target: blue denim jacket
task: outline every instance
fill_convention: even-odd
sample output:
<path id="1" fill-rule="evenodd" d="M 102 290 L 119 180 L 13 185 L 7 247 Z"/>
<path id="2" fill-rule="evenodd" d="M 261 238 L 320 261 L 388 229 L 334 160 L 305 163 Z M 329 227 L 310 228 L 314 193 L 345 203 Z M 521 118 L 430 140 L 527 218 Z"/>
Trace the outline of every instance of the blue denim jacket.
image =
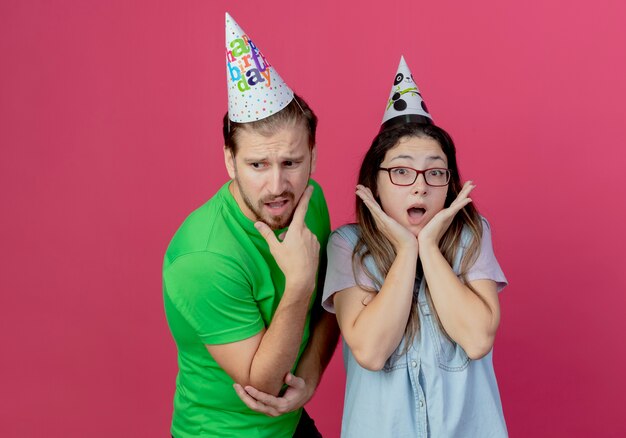
<path id="1" fill-rule="evenodd" d="M 508 437 L 492 361 L 492 352 L 479 360 L 470 360 L 464 350 L 457 344 L 451 341 L 441 332 L 425 296 L 425 282 L 421 281 L 418 300 L 419 308 L 420 330 L 407 352 L 399 356 L 394 354 L 385 369 L 378 371 L 368 371 L 358 364 L 344 340 L 343 353 L 347 376 L 342 425 L 342 437 L 347 438 L 456 437 Z M 347 225 L 335 231 L 354 246 L 358 237 L 358 228 L 354 225 Z M 453 268 L 457 273 L 462 255 L 462 249 L 458 254 Z M 371 260 L 365 260 L 372 273 L 377 271 Z M 468 242 L 469 233 L 464 230 L 461 242 Z M 403 351 L 402 344 L 396 352 Z"/>

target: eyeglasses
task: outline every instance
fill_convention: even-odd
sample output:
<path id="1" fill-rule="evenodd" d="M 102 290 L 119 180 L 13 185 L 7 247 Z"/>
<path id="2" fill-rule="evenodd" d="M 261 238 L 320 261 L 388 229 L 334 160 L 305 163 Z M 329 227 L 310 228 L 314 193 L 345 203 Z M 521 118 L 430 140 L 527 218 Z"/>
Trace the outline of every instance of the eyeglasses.
<path id="1" fill-rule="evenodd" d="M 408 186 L 414 184 L 419 174 L 423 174 L 427 185 L 435 187 L 440 187 L 448 185 L 451 174 L 451 170 L 444 168 L 432 168 L 423 170 L 419 170 L 408 167 L 396 167 L 386 168 L 380 167 L 379 170 L 388 172 L 392 184 L 400 186 Z"/>

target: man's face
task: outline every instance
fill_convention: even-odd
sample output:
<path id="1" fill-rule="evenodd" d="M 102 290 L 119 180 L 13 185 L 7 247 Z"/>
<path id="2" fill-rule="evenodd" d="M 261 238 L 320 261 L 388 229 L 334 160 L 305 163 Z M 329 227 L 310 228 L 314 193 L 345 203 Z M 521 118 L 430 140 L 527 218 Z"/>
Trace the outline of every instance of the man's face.
<path id="1" fill-rule="evenodd" d="M 310 175 L 315 169 L 316 149 L 309 150 L 307 129 L 301 124 L 288 124 L 272 135 L 265 136 L 248 128 L 241 130 L 237 138 L 237 151 L 234 157 L 229 150 L 225 149 L 225 162 L 229 175 L 233 181 L 230 187 L 231 192 L 244 214 L 253 221 L 263 221 L 273 229 L 280 229 L 289 225 L 297 204 L 307 186 Z"/>

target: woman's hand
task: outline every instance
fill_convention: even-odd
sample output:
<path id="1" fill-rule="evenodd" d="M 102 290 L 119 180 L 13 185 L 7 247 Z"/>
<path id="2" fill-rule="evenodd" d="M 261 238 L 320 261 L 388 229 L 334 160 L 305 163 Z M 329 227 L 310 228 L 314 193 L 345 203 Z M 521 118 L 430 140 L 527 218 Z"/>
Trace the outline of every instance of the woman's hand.
<path id="1" fill-rule="evenodd" d="M 397 253 L 402 249 L 417 249 L 417 241 L 413 233 L 386 214 L 375 199 L 370 189 L 362 185 L 356 185 L 356 194 L 364 203 L 371 213 L 376 223 L 378 230 L 391 242 Z"/>
<path id="2" fill-rule="evenodd" d="M 452 222 L 457 213 L 465 206 L 473 201 L 469 196 L 470 192 L 477 186 L 471 181 L 467 181 L 451 205 L 437 213 L 420 231 L 418 235 L 419 246 L 428 245 L 438 246 L 441 239 Z"/>

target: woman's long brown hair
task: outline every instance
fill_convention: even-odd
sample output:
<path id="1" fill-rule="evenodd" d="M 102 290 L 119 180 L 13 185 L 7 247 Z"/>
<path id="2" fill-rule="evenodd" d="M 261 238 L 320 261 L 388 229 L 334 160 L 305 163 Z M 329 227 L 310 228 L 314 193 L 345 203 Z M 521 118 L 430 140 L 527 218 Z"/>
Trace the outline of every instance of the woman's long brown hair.
<path id="1" fill-rule="evenodd" d="M 438 142 L 447 158 L 451 176 L 445 203 L 446 208 L 452 203 L 462 188 L 461 180 L 456 158 L 456 149 L 451 137 L 442 129 L 432 124 L 409 123 L 382 130 L 373 141 L 363 160 L 359 174 L 358 183 L 371 189 L 380 205 L 377 190 L 380 164 L 384 161 L 387 151 L 397 145 L 400 140 L 411 137 L 430 138 Z M 374 283 L 379 291 L 382 285 L 375 274 L 368 269 L 364 262 L 366 257 L 371 257 L 383 279 L 386 277 L 396 256 L 395 250 L 389 241 L 378 229 L 371 213 L 358 196 L 356 202 L 357 221 L 360 227 L 360 236 L 354 249 L 352 262 L 355 274 L 360 267 Z M 473 236 L 465 249 L 460 265 L 460 279 L 475 292 L 467 282 L 466 273 L 478 257 L 482 235 L 482 224 L 480 216 L 474 205 L 470 203 L 461 210 L 455 217 L 439 243 L 439 248 L 451 267 L 460 248 L 462 230 L 466 226 Z M 408 349 L 420 328 L 417 297 L 416 291 L 413 295 L 412 307 L 405 331 L 404 353 Z M 433 313 L 437 313 L 426 284 L 426 297 Z M 445 335 L 445 332 L 437 316 L 437 322 Z M 420 260 L 417 269 L 421 269 Z M 365 289 L 372 289 L 360 284 Z"/>

